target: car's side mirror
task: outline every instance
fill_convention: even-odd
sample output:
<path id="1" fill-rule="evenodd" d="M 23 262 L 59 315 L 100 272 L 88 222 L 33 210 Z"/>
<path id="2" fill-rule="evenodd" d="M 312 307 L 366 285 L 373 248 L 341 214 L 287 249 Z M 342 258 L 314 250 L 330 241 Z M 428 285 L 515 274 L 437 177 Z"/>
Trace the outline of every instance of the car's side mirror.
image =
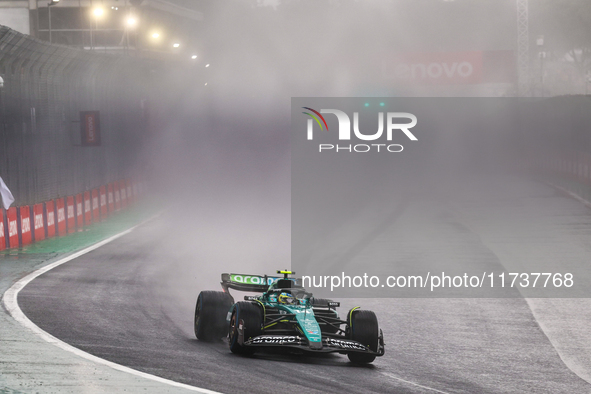
<path id="1" fill-rule="evenodd" d="M 304 296 L 301 299 L 301 304 L 307 306 L 311 305 L 310 300 L 313 296 L 313 294 L 308 292 L 304 292 Z"/>

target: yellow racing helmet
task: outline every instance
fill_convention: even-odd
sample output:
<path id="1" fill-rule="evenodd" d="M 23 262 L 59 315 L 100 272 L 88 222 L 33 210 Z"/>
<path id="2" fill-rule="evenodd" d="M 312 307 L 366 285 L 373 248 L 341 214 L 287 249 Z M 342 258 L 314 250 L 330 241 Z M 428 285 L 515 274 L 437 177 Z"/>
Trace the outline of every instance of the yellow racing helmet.
<path id="1" fill-rule="evenodd" d="M 279 296 L 278 299 L 278 303 L 282 304 L 286 304 L 290 305 L 297 304 L 297 299 L 291 294 L 286 292 L 282 292 Z"/>

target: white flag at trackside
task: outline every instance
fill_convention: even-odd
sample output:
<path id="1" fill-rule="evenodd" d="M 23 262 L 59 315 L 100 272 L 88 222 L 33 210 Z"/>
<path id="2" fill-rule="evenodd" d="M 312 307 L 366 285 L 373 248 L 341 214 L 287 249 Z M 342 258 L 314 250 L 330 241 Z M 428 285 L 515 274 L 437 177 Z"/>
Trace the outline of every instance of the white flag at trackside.
<path id="1" fill-rule="evenodd" d="M 3 205 L 6 210 L 8 210 L 10 206 L 14 201 L 15 200 L 11 192 L 6 185 L 1 177 L 0 178 L 0 193 L 2 200 Z"/>

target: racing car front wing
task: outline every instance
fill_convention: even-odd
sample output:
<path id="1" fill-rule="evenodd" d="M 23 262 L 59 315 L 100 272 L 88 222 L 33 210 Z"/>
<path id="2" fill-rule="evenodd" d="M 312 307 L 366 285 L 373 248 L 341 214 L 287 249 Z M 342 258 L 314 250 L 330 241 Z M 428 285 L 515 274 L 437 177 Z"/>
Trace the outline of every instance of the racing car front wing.
<path id="1" fill-rule="evenodd" d="M 346 338 L 322 337 L 322 346 L 318 343 L 310 343 L 307 338 L 297 335 L 262 335 L 244 340 L 244 329 L 241 323 L 238 328 L 238 343 L 244 346 L 251 347 L 281 347 L 294 348 L 314 352 L 320 352 L 327 353 L 331 352 L 348 353 L 354 352 L 359 353 L 375 354 L 377 356 L 381 356 L 385 353 L 382 329 L 380 331 L 378 342 L 378 350 L 374 351 L 359 342 Z"/>

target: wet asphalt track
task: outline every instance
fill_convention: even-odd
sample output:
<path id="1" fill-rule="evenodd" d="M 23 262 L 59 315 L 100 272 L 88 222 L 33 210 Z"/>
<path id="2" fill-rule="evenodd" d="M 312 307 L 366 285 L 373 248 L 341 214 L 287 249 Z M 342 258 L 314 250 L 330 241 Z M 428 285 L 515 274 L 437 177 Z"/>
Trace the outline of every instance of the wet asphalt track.
<path id="1" fill-rule="evenodd" d="M 344 393 L 589 393 L 591 386 L 566 367 L 539 326 L 524 299 L 370 299 L 354 301 L 376 312 L 385 335 L 386 354 L 367 367 L 352 366 L 344 355 L 309 356 L 274 354 L 258 354 L 253 357 L 240 357 L 230 353 L 225 342 L 211 344 L 198 342 L 194 337 L 192 323 L 194 300 L 206 281 L 209 289 L 217 289 L 218 276 L 211 273 L 226 270 L 221 266 L 207 266 L 205 262 L 196 261 L 187 266 L 183 253 L 171 254 L 176 244 L 161 231 L 169 225 L 161 219 L 146 224 L 132 233 L 43 275 L 28 285 L 19 295 L 19 303 L 28 317 L 43 329 L 62 340 L 99 357 L 165 378 L 225 393 L 329 392 Z M 580 209 L 570 201 L 544 190 L 544 198 L 554 198 L 564 210 Z M 469 247 L 456 252 L 464 259 L 471 259 Z M 341 300 L 343 314 L 352 306 L 353 300 Z"/>

